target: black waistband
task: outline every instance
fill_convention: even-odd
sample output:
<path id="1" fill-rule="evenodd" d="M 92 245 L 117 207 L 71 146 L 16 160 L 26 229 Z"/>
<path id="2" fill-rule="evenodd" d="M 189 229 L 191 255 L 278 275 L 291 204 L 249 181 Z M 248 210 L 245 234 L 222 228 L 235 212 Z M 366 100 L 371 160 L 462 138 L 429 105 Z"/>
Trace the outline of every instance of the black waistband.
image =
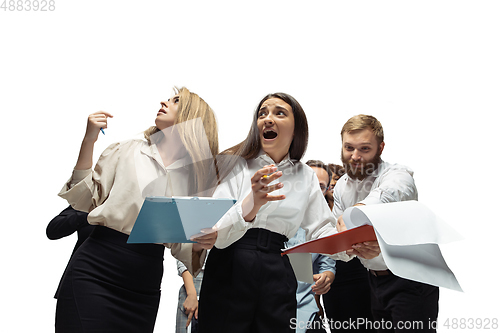
<path id="1" fill-rule="evenodd" d="M 284 235 L 273 232 L 266 229 L 258 228 L 252 228 L 247 231 L 243 237 L 231 245 L 230 247 L 234 248 L 254 250 L 265 252 L 277 253 L 281 253 L 281 250 L 285 247 L 284 243 L 288 241 L 288 238 Z"/>
<path id="2" fill-rule="evenodd" d="M 165 247 L 164 245 L 156 244 L 128 244 L 127 241 L 129 236 L 128 235 L 113 229 L 103 226 L 96 226 L 92 232 L 90 236 L 95 239 L 108 242 L 125 248 L 131 251 L 142 254 L 155 257 L 159 257 L 163 258 L 163 255 Z"/>
<path id="3" fill-rule="evenodd" d="M 382 276 L 393 275 L 391 271 L 389 269 L 380 271 L 380 270 L 378 271 L 369 269 L 369 271 L 372 275 L 377 277 Z"/>

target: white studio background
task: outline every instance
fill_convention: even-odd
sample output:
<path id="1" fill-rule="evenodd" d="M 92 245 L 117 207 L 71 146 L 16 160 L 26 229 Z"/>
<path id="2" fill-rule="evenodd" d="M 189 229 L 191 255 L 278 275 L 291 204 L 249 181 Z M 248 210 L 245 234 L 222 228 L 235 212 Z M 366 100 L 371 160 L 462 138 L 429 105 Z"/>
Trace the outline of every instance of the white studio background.
<path id="1" fill-rule="evenodd" d="M 310 126 L 309 147 L 305 158 L 340 163 L 340 128 L 350 116 L 361 113 L 372 114 L 382 122 L 387 136 L 383 159 L 413 167 L 421 201 L 460 232 L 466 240 L 441 247 L 465 292 L 441 290 L 439 331 L 453 330 L 442 325 L 453 318 L 499 319 L 498 309 L 489 305 L 499 297 L 495 265 L 499 229 L 495 206 L 499 203 L 496 148 L 499 119 L 500 63 L 500 4 L 496 1 L 221 1 L 52 1 L 56 10 L 27 11 L 27 0 L 0 9 L 0 105 L 2 124 L 2 241 L 0 246 L 2 263 L 1 291 L 3 308 L 0 324 L 1 332 L 53 332 L 56 301 L 52 298 L 76 240 L 76 235 L 57 241 L 47 240 L 44 227 L 68 204 L 56 195 L 72 173 L 89 114 L 103 109 L 113 114 L 105 136 L 101 135 L 95 149 L 95 161 L 107 144 L 133 136 L 153 124 L 161 100 L 169 98 L 173 86 L 186 86 L 206 100 L 217 113 L 221 150 L 244 140 L 249 128 L 253 109 L 266 93 L 281 91 L 292 94 L 304 106 Z M 178 289 L 182 283 L 176 272 L 174 260 L 166 253 L 162 297 L 155 332 L 173 332 Z"/>

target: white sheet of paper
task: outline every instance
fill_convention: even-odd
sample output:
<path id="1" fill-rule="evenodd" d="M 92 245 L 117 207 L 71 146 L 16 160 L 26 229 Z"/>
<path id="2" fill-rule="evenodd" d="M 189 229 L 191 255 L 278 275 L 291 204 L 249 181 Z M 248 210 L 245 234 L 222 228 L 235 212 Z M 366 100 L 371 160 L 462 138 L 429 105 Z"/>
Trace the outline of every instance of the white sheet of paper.
<path id="1" fill-rule="evenodd" d="M 314 284 L 313 276 L 312 261 L 312 257 L 311 253 L 292 253 L 286 255 L 288 256 L 296 277 L 298 281 L 306 282 L 307 283 Z"/>
<path id="2" fill-rule="evenodd" d="M 417 201 L 405 201 L 392 203 L 351 207 L 344 212 L 343 219 L 348 229 L 354 227 L 370 223 L 374 227 L 382 254 L 387 267 L 396 275 L 404 278 L 454 290 L 462 291 L 457 279 L 444 260 L 438 244 L 443 244 L 463 239 L 463 237 L 424 205 Z"/>

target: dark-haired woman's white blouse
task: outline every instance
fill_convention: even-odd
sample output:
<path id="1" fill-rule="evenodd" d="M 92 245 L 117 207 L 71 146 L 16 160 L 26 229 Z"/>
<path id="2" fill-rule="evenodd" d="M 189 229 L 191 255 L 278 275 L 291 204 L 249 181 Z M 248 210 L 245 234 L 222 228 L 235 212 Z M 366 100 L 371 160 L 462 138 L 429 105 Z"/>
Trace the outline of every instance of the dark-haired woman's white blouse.
<path id="1" fill-rule="evenodd" d="M 242 208 L 242 201 L 251 191 L 251 177 L 260 169 L 267 165 L 276 164 L 267 154 L 262 152 L 256 159 L 246 161 L 242 158 L 226 179 L 215 191 L 214 197 L 236 199 L 237 203 L 220 219 L 216 225 L 218 236 L 215 246 L 220 249 L 227 247 L 242 237 L 249 228 L 263 228 L 284 235 L 290 240 L 301 226 L 306 232 L 306 241 L 331 235 L 337 232 L 335 227 L 336 221 L 326 202 L 320 189 L 317 177 L 311 168 L 299 161 L 290 159 L 287 155 L 277 166 L 278 171 L 282 171 L 283 175 L 270 184 L 274 184 L 280 182 L 285 186 L 269 194 L 274 195 L 286 195 L 285 200 L 271 201 L 262 206 L 252 222 L 246 222 L 243 217 Z M 347 261 L 351 258 L 343 252 L 332 256 L 332 258 Z"/>

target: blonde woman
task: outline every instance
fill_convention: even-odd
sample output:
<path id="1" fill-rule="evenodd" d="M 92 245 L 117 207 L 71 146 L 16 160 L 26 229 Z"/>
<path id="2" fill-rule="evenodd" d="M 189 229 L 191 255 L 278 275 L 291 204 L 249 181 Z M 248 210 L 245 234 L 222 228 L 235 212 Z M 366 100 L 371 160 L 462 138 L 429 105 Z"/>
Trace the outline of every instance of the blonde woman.
<path id="1" fill-rule="evenodd" d="M 78 159 L 71 178 L 59 194 L 69 202 L 75 209 L 89 212 L 88 222 L 97 226 L 87 241 L 82 244 L 71 259 L 61 283 L 56 311 L 56 332 L 153 332 L 160 298 L 160 287 L 163 270 L 163 255 L 165 246 L 169 247 L 173 255 L 184 263 L 191 273 L 196 275 L 204 261 L 205 249 L 212 248 L 217 234 L 210 234 L 194 239 L 198 243 L 188 244 L 127 244 L 127 240 L 137 217 L 145 196 L 154 195 L 168 196 L 201 195 L 209 193 L 210 170 L 204 170 L 218 152 L 217 126 L 213 112 L 205 101 L 185 88 L 176 89 L 177 95 L 162 103 L 155 120 L 155 125 L 144 132 L 145 139 L 134 139 L 113 144 L 103 152 L 94 169 L 92 160 L 93 148 L 100 132 L 107 127 L 107 118 L 113 115 L 103 111 L 90 115 Z"/>

